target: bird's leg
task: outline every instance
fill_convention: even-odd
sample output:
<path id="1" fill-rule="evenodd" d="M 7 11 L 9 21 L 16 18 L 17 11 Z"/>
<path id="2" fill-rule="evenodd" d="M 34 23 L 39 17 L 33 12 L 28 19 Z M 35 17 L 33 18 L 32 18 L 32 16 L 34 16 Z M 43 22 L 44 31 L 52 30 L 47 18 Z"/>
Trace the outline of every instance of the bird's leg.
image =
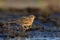
<path id="1" fill-rule="evenodd" d="M 25 30 L 27 29 L 23 26 L 25 25 L 22 25 L 23 30 Z"/>

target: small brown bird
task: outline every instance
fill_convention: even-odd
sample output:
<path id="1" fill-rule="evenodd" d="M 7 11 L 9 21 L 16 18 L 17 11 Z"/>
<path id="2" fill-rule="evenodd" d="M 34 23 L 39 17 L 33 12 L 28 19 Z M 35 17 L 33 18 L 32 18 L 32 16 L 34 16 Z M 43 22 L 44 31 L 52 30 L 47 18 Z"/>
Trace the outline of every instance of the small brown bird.
<path id="1" fill-rule="evenodd" d="M 29 25 L 30 27 L 32 25 L 35 18 L 35 16 L 34 15 L 30 15 L 30 16 L 27 17 L 27 16 L 22 17 L 16 21 L 19 23 L 20 23 L 20 24 L 24 29 L 29 29 Z M 27 28 L 25 28 L 25 27 L 26 27 Z"/>

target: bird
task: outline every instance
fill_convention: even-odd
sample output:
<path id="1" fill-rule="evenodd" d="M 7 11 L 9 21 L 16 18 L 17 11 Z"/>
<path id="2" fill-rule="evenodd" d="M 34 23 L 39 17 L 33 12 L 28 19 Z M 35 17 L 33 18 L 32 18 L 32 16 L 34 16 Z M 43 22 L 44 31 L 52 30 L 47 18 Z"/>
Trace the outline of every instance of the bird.
<path id="1" fill-rule="evenodd" d="M 18 19 L 17 22 L 26 30 L 32 27 L 33 22 L 35 18 L 35 16 L 34 15 L 30 15 L 28 16 L 24 16 Z"/>

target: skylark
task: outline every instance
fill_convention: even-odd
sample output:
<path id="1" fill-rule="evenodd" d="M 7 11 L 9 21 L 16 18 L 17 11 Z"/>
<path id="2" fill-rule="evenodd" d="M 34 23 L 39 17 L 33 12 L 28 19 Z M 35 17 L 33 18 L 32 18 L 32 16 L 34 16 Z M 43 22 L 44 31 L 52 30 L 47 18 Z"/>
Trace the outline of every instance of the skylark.
<path id="1" fill-rule="evenodd" d="M 16 21 L 25 29 L 28 29 L 32 27 L 33 22 L 35 18 L 35 16 L 34 15 L 30 15 L 30 16 L 27 17 L 27 16 L 22 17 Z"/>

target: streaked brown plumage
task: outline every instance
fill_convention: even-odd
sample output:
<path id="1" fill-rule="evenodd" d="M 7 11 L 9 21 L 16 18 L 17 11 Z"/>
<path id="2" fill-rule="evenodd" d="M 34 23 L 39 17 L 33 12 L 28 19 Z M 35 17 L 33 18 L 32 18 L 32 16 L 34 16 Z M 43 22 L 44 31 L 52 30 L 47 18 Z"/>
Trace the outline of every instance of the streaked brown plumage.
<path id="1" fill-rule="evenodd" d="M 16 21 L 19 23 L 20 23 L 20 25 L 24 27 L 24 26 L 28 26 L 27 27 L 31 25 L 32 25 L 33 21 L 34 21 L 35 17 L 34 15 L 30 15 L 30 16 L 27 17 L 27 16 L 22 17 Z"/>

